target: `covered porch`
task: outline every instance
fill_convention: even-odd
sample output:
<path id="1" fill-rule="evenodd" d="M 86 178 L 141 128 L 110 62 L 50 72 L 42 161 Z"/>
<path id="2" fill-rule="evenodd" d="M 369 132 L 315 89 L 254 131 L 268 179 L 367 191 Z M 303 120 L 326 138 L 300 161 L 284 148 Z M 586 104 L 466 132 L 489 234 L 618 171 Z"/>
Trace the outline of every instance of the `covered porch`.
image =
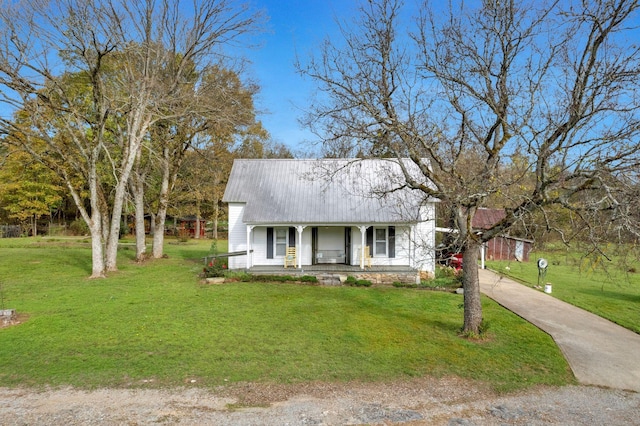
<path id="1" fill-rule="evenodd" d="M 246 258 L 239 259 L 229 266 L 233 269 L 242 269 L 263 268 L 267 274 L 272 269 L 283 269 L 285 264 L 295 269 L 320 271 L 351 272 L 368 270 L 378 272 L 396 272 L 397 268 L 412 270 L 416 269 L 422 257 L 415 242 L 416 224 L 386 224 L 308 224 L 304 225 L 292 224 L 254 224 L 246 226 L 245 243 L 240 248 L 248 248 Z"/>

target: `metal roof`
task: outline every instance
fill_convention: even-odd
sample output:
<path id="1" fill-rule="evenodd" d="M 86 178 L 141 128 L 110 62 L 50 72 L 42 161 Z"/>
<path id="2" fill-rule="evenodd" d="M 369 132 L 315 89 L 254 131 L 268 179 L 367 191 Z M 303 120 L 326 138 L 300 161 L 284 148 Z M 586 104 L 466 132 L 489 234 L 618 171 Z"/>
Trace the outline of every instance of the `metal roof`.
<path id="1" fill-rule="evenodd" d="M 335 224 L 410 223 L 418 221 L 419 206 L 424 203 L 425 197 L 423 193 L 402 187 L 405 180 L 397 160 L 385 159 L 333 159 L 311 160 L 287 159 L 235 160 L 223 198 L 224 203 L 246 203 L 243 220 L 247 224 Z M 416 171 L 416 166 L 408 160 L 404 163 Z"/>
<path id="2" fill-rule="evenodd" d="M 506 212 L 502 209 L 479 208 L 476 212 L 472 220 L 472 227 L 479 229 L 488 229 L 504 219 L 506 216 Z"/>

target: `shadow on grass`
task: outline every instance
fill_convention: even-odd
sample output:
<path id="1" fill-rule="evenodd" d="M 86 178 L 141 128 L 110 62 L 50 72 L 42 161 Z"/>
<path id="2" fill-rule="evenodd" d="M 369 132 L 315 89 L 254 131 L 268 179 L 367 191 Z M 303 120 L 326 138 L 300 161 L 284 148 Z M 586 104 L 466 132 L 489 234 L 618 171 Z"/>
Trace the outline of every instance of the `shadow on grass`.
<path id="1" fill-rule="evenodd" d="M 452 336 L 458 336 L 462 329 L 462 324 L 463 318 L 461 317 L 459 322 L 448 322 L 436 320 L 428 320 L 424 323 L 434 329 L 438 329 Z"/>
<path id="2" fill-rule="evenodd" d="M 605 297 L 611 299 L 634 303 L 640 303 L 640 295 L 634 295 L 626 293 L 609 290 L 603 289 L 604 290 L 594 289 L 579 289 L 578 292 L 584 294 L 599 297 Z"/>

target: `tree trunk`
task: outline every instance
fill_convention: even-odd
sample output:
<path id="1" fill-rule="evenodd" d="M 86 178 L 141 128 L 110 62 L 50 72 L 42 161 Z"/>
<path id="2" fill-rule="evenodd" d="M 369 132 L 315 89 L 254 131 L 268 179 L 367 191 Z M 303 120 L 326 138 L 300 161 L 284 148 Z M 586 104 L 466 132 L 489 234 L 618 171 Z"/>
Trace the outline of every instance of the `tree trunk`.
<path id="1" fill-rule="evenodd" d="M 105 263 L 104 230 L 105 216 L 104 212 L 99 205 L 99 197 L 97 193 L 97 179 L 90 179 L 91 208 L 92 207 L 90 218 L 84 208 L 80 209 L 81 214 L 88 226 L 91 236 L 92 258 L 92 274 L 90 278 L 105 278 Z M 73 191 L 74 198 L 78 204 L 80 199 Z"/>
<path id="2" fill-rule="evenodd" d="M 479 279 L 477 261 L 479 253 L 480 244 L 474 241 L 469 241 L 465 246 L 463 254 L 463 278 L 464 300 L 464 321 L 463 332 L 474 335 L 479 335 L 482 319 L 482 309 L 479 285 Z"/>
<path id="3" fill-rule="evenodd" d="M 166 213 L 166 206 L 161 210 L 159 211 L 154 220 L 155 224 L 153 239 L 153 257 L 157 259 L 163 257 L 163 250 L 165 229 Z"/>
<path id="4" fill-rule="evenodd" d="M 155 226 L 156 228 L 155 220 L 156 216 L 154 212 L 150 212 L 150 235 L 153 236 L 155 235 Z"/>
<path id="5" fill-rule="evenodd" d="M 91 221 L 95 223 L 89 227 L 91 237 L 92 257 L 92 273 L 90 278 L 105 278 L 105 271 L 104 248 L 102 237 L 102 232 L 100 224 L 102 219 L 97 218 Z"/>
<path id="6" fill-rule="evenodd" d="M 64 180 L 77 207 L 77 211 L 88 226 L 91 236 L 92 258 L 92 273 L 90 278 L 105 278 L 104 235 L 103 229 L 105 212 L 101 209 L 101 199 L 98 191 L 97 170 L 96 164 L 94 160 L 90 158 L 89 165 L 88 182 L 90 197 L 91 214 L 89 215 L 82 198 L 73 185 L 73 181 L 68 175 L 64 174 Z"/>
<path id="7" fill-rule="evenodd" d="M 35 213 L 32 217 L 32 233 L 35 238 L 37 235 L 37 221 Z"/>
<path id="8" fill-rule="evenodd" d="M 164 146 L 162 164 L 162 176 L 161 187 L 158 204 L 157 216 L 155 222 L 157 231 L 154 235 L 153 244 L 153 258 L 159 258 L 163 256 L 163 251 L 164 237 L 166 226 L 166 219 L 170 192 L 174 189 L 179 169 L 184 157 L 184 153 L 187 145 L 181 150 L 171 152 L 169 148 Z M 176 229 L 174 216 L 174 233 Z"/>
<path id="9" fill-rule="evenodd" d="M 155 228 L 153 238 L 153 257 L 157 259 L 163 257 L 163 251 L 165 228 L 165 224 L 169 198 L 170 177 L 168 153 L 168 149 L 165 146 L 162 161 L 162 178 L 158 204 L 157 214 L 155 220 Z"/>
<path id="10" fill-rule="evenodd" d="M 112 215 L 108 234 L 106 252 L 106 271 L 117 271 L 117 252 L 121 222 L 121 218 L 124 202 L 126 181 L 123 185 L 122 181 L 118 183 L 114 196 Z M 128 173 L 125 177 L 123 173 L 122 179 L 128 179 Z"/>
<path id="11" fill-rule="evenodd" d="M 121 219 L 127 188 L 133 167 L 139 154 L 142 144 L 142 136 L 136 138 L 127 140 L 127 144 L 126 149 L 128 150 L 121 163 L 121 172 L 114 193 L 111 221 L 107 240 L 106 255 L 106 271 L 117 271 L 117 251 L 120 234 Z M 138 123 L 137 127 L 141 130 L 134 133 L 142 135 L 147 126 L 143 124 Z"/>
<path id="12" fill-rule="evenodd" d="M 136 261 L 140 262 L 144 261 L 146 254 L 146 233 L 144 215 L 144 190 L 143 183 L 134 178 L 135 182 L 131 184 L 131 190 L 133 195 L 135 208 L 135 229 L 136 251 Z"/>
<path id="13" fill-rule="evenodd" d="M 200 201 L 198 198 L 196 201 L 196 220 L 194 234 L 194 238 L 199 240 L 200 236 L 201 228 L 200 219 L 201 215 L 200 208 Z"/>

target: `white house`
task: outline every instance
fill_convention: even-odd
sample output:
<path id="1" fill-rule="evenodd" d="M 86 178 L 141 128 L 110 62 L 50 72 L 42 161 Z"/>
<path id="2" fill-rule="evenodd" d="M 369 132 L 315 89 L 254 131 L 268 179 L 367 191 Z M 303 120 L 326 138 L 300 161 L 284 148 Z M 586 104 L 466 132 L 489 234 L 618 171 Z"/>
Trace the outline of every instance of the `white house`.
<path id="1" fill-rule="evenodd" d="M 435 200 L 427 200 L 422 192 L 404 188 L 405 179 L 397 159 L 333 159 L 311 160 L 289 159 L 260 159 L 256 160 L 235 160 L 223 198 L 229 206 L 229 252 L 247 251 L 247 255 L 229 258 L 229 269 L 247 269 L 258 266 L 283 266 L 288 247 L 296 247 L 296 268 L 324 264 L 341 264 L 355 266 L 365 269 L 369 264 L 374 267 L 403 266 L 430 274 L 435 271 Z M 416 171 L 415 165 L 409 161 L 403 161 L 405 168 Z"/>

